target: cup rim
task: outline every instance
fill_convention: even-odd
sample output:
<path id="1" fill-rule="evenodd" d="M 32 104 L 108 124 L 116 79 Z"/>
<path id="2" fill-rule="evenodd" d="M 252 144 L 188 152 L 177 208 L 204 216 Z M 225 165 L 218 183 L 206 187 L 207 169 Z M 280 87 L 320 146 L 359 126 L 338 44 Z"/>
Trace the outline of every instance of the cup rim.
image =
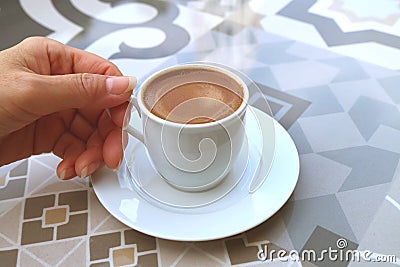
<path id="1" fill-rule="evenodd" d="M 230 121 L 234 118 L 240 116 L 245 110 L 248 104 L 249 96 L 249 91 L 248 87 L 245 83 L 239 76 L 232 72 L 228 70 L 221 67 L 210 64 L 204 63 L 184 63 L 177 65 L 171 66 L 164 69 L 158 71 L 152 74 L 142 83 L 136 96 L 138 104 L 142 113 L 144 113 L 149 118 L 161 124 L 167 124 L 168 126 L 177 127 L 181 128 L 183 126 L 190 129 L 202 128 L 206 128 L 220 125 L 226 123 Z M 143 89 L 151 83 L 155 79 L 159 76 L 172 71 L 183 69 L 189 69 L 210 69 L 215 71 L 220 72 L 228 76 L 238 83 L 242 88 L 243 92 L 243 96 L 241 105 L 231 114 L 221 119 L 215 121 L 203 123 L 195 124 L 183 123 L 175 122 L 163 119 L 159 117 L 154 114 L 144 105 L 143 100 Z"/>

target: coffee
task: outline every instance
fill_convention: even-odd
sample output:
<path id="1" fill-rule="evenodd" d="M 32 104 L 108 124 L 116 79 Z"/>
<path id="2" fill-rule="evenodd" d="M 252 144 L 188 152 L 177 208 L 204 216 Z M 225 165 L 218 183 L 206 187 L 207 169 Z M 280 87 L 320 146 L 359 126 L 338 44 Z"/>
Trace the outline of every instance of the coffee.
<path id="1" fill-rule="evenodd" d="M 143 94 L 143 101 L 147 109 L 155 115 L 165 120 L 179 123 L 198 124 L 216 121 L 226 117 L 233 113 L 239 108 L 243 101 L 243 88 L 235 81 L 224 76 L 216 72 L 205 69 L 201 70 L 173 73 L 165 77 L 159 77 L 158 80 L 153 81 L 150 86 L 146 88 Z"/>
<path id="2" fill-rule="evenodd" d="M 151 112 L 162 119 L 179 123 L 186 123 L 193 124 L 206 123 L 218 120 L 228 116 L 238 109 L 242 102 L 242 97 L 229 89 L 221 85 L 204 82 L 194 82 L 180 85 L 171 89 L 161 96 L 151 107 L 147 101 L 146 103 Z"/>

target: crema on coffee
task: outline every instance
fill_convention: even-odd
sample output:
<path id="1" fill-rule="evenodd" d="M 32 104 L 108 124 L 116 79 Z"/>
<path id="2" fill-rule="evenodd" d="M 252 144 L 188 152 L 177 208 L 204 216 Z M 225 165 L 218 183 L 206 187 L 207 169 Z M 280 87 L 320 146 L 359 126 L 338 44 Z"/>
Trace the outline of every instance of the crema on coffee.
<path id="1" fill-rule="evenodd" d="M 143 101 L 148 110 L 155 115 L 165 120 L 179 123 L 198 124 L 216 121 L 226 117 L 233 113 L 239 108 L 243 101 L 243 88 L 232 79 L 228 79 L 219 73 L 209 70 L 201 70 L 189 71 L 182 73 L 169 74 L 165 77 L 159 77 L 157 81 L 153 81 L 149 87 L 147 87 L 143 93 Z"/>

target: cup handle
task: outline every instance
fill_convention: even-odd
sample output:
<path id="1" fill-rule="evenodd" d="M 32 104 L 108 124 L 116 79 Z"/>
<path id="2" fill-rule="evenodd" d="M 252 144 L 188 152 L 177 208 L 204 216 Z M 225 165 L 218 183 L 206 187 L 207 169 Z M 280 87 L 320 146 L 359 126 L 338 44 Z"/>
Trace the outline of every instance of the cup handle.
<path id="1" fill-rule="evenodd" d="M 140 132 L 129 124 L 129 119 L 127 119 L 125 128 L 123 129 L 125 130 L 131 135 L 143 143 L 144 143 L 144 138 L 143 133 Z M 131 99 L 130 103 L 137 111 L 139 115 L 140 118 L 141 116 L 141 111 L 138 104 L 137 99 L 136 97 L 132 96 Z M 130 118 L 130 117 L 131 116 L 127 117 Z"/>

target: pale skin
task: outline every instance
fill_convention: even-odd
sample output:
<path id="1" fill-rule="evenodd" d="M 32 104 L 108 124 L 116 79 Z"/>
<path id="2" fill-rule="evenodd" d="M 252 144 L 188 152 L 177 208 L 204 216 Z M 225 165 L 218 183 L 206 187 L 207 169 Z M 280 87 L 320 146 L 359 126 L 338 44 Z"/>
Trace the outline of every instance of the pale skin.
<path id="1" fill-rule="evenodd" d="M 121 129 L 126 108 L 132 91 L 136 84 L 136 79 L 132 77 L 125 77 L 117 67 L 109 61 L 88 52 L 73 48 L 44 37 L 31 37 L 8 49 L 0 51 L 0 166 L 34 155 L 51 152 L 63 160 L 58 164 L 56 172 L 59 178 L 63 180 L 71 179 L 76 176 L 85 177 L 91 174 L 104 165 L 115 170 L 120 165 L 123 153 L 121 139 L 122 135 Z"/>

